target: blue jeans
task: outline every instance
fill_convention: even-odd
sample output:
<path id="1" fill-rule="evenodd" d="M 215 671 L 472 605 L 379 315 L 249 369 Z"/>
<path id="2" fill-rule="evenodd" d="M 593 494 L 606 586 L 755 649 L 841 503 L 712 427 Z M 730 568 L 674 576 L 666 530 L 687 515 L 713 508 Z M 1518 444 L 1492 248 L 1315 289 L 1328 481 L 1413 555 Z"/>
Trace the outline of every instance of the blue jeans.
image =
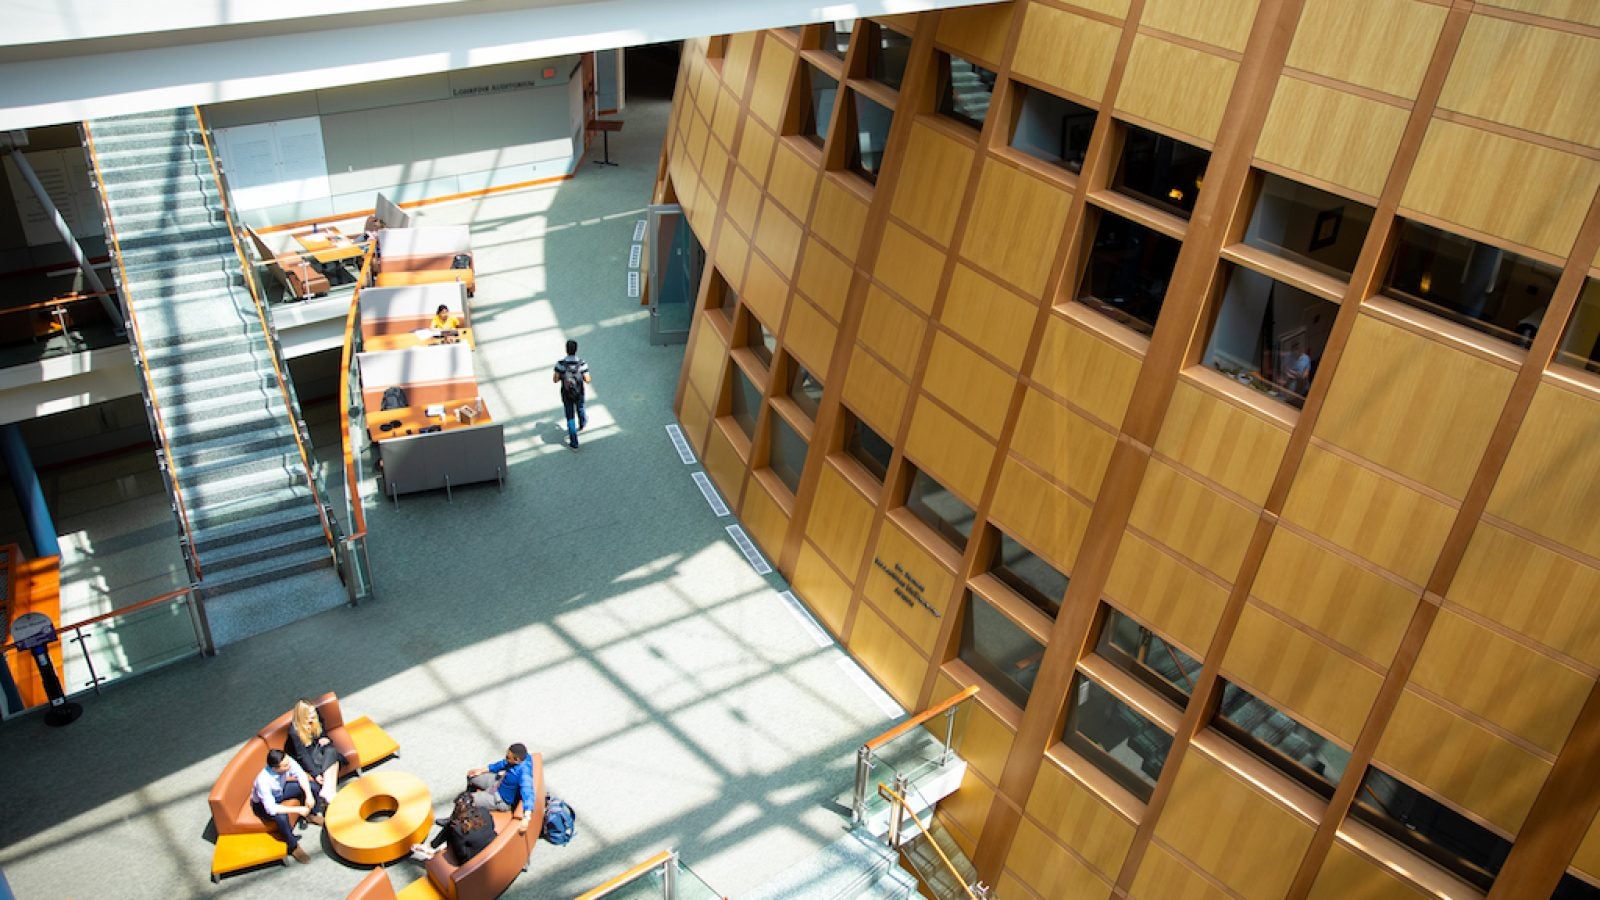
<path id="1" fill-rule="evenodd" d="M 578 431 L 587 425 L 584 397 L 580 397 L 575 401 L 563 398 L 563 404 L 570 446 L 578 447 Z"/>
<path id="2" fill-rule="evenodd" d="M 279 837 L 284 841 L 290 853 L 295 850 L 299 842 L 294 832 L 293 824 L 287 814 L 278 814 L 274 816 L 268 817 L 264 808 L 258 803 L 252 802 L 253 808 L 257 815 L 265 818 L 269 818 L 275 823 Z M 306 800 L 298 782 L 290 781 L 285 784 L 279 800 L 297 799 Z"/>

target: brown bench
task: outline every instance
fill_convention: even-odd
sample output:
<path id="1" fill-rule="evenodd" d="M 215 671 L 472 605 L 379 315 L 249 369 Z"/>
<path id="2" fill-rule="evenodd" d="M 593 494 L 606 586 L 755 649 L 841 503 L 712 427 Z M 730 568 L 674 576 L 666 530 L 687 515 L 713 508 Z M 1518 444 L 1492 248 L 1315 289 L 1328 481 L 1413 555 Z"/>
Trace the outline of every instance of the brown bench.
<path id="1" fill-rule="evenodd" d="M 535 844 L 540 836 L 544 815 L 546 797 L 541 755 L 535 752 L 531 757 L 536 805 L 526 832 L 519 832 L 520 823 L 516 811 L 492 813 L 497 834 L 492 842 L 464 865 L 457 865 L 446 846 L 426 863 L 428 876 L 434 887 L 449 900 L 491 900 L 505 892 L 521 872 L 526 871 Z"/>

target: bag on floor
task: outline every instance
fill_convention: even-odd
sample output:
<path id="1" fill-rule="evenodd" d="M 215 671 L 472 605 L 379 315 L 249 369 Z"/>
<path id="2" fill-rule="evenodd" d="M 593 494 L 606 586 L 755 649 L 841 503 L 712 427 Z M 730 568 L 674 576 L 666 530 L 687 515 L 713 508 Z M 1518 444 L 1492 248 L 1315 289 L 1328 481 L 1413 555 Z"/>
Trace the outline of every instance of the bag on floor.
<path id="1" fill-rule="evenodd" d="M 553 795 L 547 795 L 547 802 L 542 827 L 541 838 L 554 845 L 566 845 L 573 837 L 575 830 L 575 813 L 567 803 Z"/>
<path id="2" fill-rule="evenodd" d="M 404 408 L 408 406 L 407 396 L 403 388 L 395 385 L 385 389 L 382 395 L 379 411 Z"/>

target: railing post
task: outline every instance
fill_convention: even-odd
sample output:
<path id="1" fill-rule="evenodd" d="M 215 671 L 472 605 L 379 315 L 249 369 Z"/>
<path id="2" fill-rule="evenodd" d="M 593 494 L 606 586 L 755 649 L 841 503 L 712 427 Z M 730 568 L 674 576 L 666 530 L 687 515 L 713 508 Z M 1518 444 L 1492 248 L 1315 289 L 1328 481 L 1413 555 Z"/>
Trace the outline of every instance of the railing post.
<path id="1" fill-rule="evenodd" d="M 679 857 L 677 851 L 673 850 L 663 865 L 663 889 L 665 900 L 676 900 L 676 886 L 679 864 Z"/>
<path id="2" fill-rule="evenodd" d="M 865 819 L 866 797 L 872 764 L 872 751 L 864 745 L 858 749 L 855 776 L 855 781 L 852 808 L 852 824 L 861 824 Z"/>
<path id="3" fill-rule="evenodd" d="M 892 848 L 898 848 L 900 844 L 900 832 L 902 827 L 905 810 L 904 798 L 906 790 L 907 781 L 903 774 L 897 773 L 894 780 L 894 792 L 901 800 L 897 802 L 891 799 L 890 806 L 890 817 L 888 833 L 888 845 Z"/>
<path id="4" fill-rule="evenodd" d="M 97 696 L 101 693 L 99 688 L 100 680 L 94 668 L 91 655 L 88 651 L 82 628 L 73 628 L 74 636 L 72 640 L 78 643 L 90 675 L 89 685 L 95 692 Z"/>
<path id="5" fill-rule="evenodd" d="M 195 631 L 197 642 L 203 656 L 214 656 L 216 652 L 210 633 L 209 624 L 200 606 L 201 600 L 198 583 L 192 582 L 185 596 L 185 605 L 190 614 L 191 623 Z"/>
<path id="6" fill-rule="evenodd" d="M 952 750 L 954 722 L 955 715 L 959 705 L 950 707 L 945 713 L 946 723 L 946 729 L 942 752 L 939 764 L 941 768 L 948 763 Z"/>

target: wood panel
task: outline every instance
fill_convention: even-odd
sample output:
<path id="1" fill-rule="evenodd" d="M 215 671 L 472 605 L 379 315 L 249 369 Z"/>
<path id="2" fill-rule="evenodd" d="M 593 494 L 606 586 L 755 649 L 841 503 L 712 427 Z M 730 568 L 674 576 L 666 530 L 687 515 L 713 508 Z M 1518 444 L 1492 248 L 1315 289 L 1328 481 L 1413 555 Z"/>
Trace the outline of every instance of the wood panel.
<path id="1" fill-rule="evenodd" d="M 742 109 L 739 96 L 730 90 L 721 90 L 718 94 L 717 104 L 712 121 L 712 130 L 716 139 L 725 148 L 732 148 L 735 143 L 737 128 Z"/>
<path id="2" fill-rule="evenodd" d="M 1138 375 L 1140 361 L 1131 354 L 1094 335 L 1059 314 L 1049 318 L 1031 375 L 1034 381 L 1113 428 L 1120 427 Z"/>
<path id="3" fill-rule="evenodd" d="M 944 246 L 950 245 L 962 196 L 952 185 L 964 184 L 971 168 L 974 149 L 917 121 L 912 127 L 891 205 L 892 214 Z"/>
<path id="4" fill-rule="evenodd" d="M 858 252 L 867 212 L 867 204 L 853 192 L 841 186 L 833 175 L 823 179 L 811 225 L 813 232 L 819 237 L 826 241 L 848 258 L 853 260 Z"/>
<path id="5" fill-rule="evenodd" d="M 795 60 L 795 53 L 779 40 L 764 35 L 756 75 L 756 80 L 749 99 L 750 112 L 774 130 L 781 127 L 784 102 Z"/>
<path id="6" fill-rule="evenodd" d="M 697 457 L 702 457 L 706 439 L 706 430 L 711 418 L 711 412 L 700 394 L 691 384 L 684 393 L 684 400 L 678 411 L 678 418 L 685 436 Z"/>
<path id="7" fill-rule="evenodd" d="M 1166 455 L 1258 505 L 1264 503 L 1288 442 L 1288 431 L 1280 425 L 1255 412 L 1229 402 L 1196 386 L 1193 382 L 1179 378 L 1155 445 L 1156 452 Z"/>
<path id="8" fill-rule="evenodd" d="M 918 313 L 875 285 L 869 286 L 858 332 L 858 340 L 905 376 L 913 373 L 921 350 L 926 320 Z"/>
<path id="9" fill-rule="evenodd" d="M 755 234 L 755 245 L 778 269 L 785 281 L 793 275 L 803 235 L 802 226 L 769 199 L 764 202 Z"/>
<path id="10" fill-rule="evenodd" d="M 1051 760 L 1045 759 L 1028 798 L 1026 808 L 1028 815 L 1036 819 L 1044 831 L 1076 850 L 1102 875 L 1112 879 L 1120 869 L 1134 837 L 1134 824 L 1119 813 Z"/>
<path id="11" fill-rule="evenodd" d="M 1255 18 L 1259 0 L 1223 0 L 1199 4 L 1183 0 L 1147 0 L 1138 21 L 1141 27 L 1149 27 L 1238 52 L 1243 52 Z"/>
<path id="12" fill-rule="evenodd" d="M 952 741 L 960 756 L 986 780 L 992 783 L 998 782 L 1014 741 L 1014 729 L 981 702 L 968 703 L 964 713 L 958 713 Z M 943 741 L 944 725 L 941 717 L 930 721 L 924 726 L 935 739 Z M 953 687 L 936 694 L 934 700 L 949 696 L 957 690 Z M 948 676 L 941 676 L 941 682 L 949 682 Z"/>
<path id="13" fill-rule="evenodd" d="M 932 313 L 945 261 L 945 253 L 938 247 L 929 243 L 893 221 L 889 221 L 885 227 L 873 274 L 880 283 L 926 314 Z"/>
<path id="14" fill-rule="evenodd" d="M 972 203 L 960 249 L 963 257 L 1036 298 L 1042 296 L 1056 247 L 1060 242 L 1070 198 L 1065 191 L 1011 166 L 990 158 L 985 161 L 976 196 Z"/>
<path id="15" fill-rule="evenodd" d="M 720 199 L 726 173 L 730 160 L 728 153 L 718 141 L 712 140 L 708 145 L 703 173 L 703 190 L 713 203 Z"/>
<path id="16" fill-rule="evenodd" d="M 940 13 L 936 41 L 972 61 L 984 62 L 990 70 L 999 70 L 1011 21 L 1013 4 L 993 4 L 981 6 L 947 9 Z"/>
<path id="17" fill-rule="evenodd" d="M 1130 896 L 1139 900 L 1237 900 L 1237 896 L 1219 887 L 1183 862 L 1169 850 L 1159 844 L 1152 844 L 1144 856 L 1130 889 Z"/>
<path id="18" fill-rule="evenodd" d="M 914 707 L 928 667 L 928 661 L 894 631 L 884 619 L 869 605 L 858 605 L 854 625 L 847 646 L 852 656 L 860 662 L 901 706 L 908 708 Z"/>
<path id="19" fill-rule="evenodd" d="M 1009 457 L 1004 464 L 990 511 L 991 520 L 1009 534 L 1023 540 L 1048 562 L 1063 573 L 1071 573 L 1087 525 L 1090 508 Z"/>
<path id="20" fill-rule="evenodd" d="M 1203 658 L 1211 644 L 1217 626 L 1228 600 L 1228 588 L 1192 569 L 1137 535 L 1125 534 L 1120 544 L 1104 589 L 1107 598 L 1175 643 L 1196 659 Z"/>
<path id="21" fill-rule="evenodd" d="M 742 504 L 739 510 L 739 518 L 746 527 L 749 534 L 760 548 L 774 562 L 781 554 L 789 520 L 788 515 L 774 497 L 765 480 L 752 476 L 746 488 Z"/>
<path id="22" fill-rule="evenodd" d="M 783 339 L 784 349 L 799 359 L 806 369 L 826 384 L 828 380 L 832 353 L 837 336 L 837 330 L 833 323 L 809 302 L 802 299 L 791 305 Z"/>
<path id="23" fill-rule="evenodd" d="M 1024 14 L 1024 22 L 1012 63 L 1012 72 L 1096 103 L 1102 100 L 1122 31 L 1120 27 L 1095 19 L 1036 3 L 1030 3 Z"/>
<path id="24" fill-rule="evenodd" d="M 1286 76 L 1280 80 L 1256 152 L 1258 158 L 1321 181 L 1374 197 L 1381 193 L 1408 118 L 1408 111 L 1372 99 Z"/>
<path id="25" fill-rule="evenodd" d="M 1317 436 L 1460 500 L 1465 495 L 1508 395 L 1516 372 L 1368 315 L 1359 316 L 1314 428 Z"/>
<path id="26" fill-rule="evenodd" d="M 852 587 L 834 568 L 829 565 L 811 542 L 807 541 L 801 545 L 792 579 L 794 591 L 825 626 L 835 635 L 842 634 L 852 598 Z"/>
<path id="27" fill-rule="evenodd" d="M 1517 536 L 1486 521 L 1477 526 L 1447 595 L 1449 600 L 1594 667 L 1600 668 L 1600 606 L 1594 599 L 1600 596 L 1600 570 Z"/>
<path id="28" fill-rule="evenodd" d="M 735 92 L 742 92 L 744 88 L 759 32 L 741 32 L 729 36 L 725 46 L 722 75 L 723 83 Z"/>
<path id="29" fill-rule="evenodd" d="M 792 147 L 789 139 L 779 142 L 772 162 L 770 178 L 767 184 L 767 194 L 779 202 L 797 219 L 803 221 L 808 217 L 819 171 L 809 158 Z"/>
<path id="30" fill-rule="evenodd" d="M 1435 118 L 1430 125 L 1402 199 L 1404 207 L 1565 258 L 1600 181 L 1600 162 L 1532 143 Z M 1461 190 L 1463 184 L 1473 185 L 1473 190 Z"/>
<path id="31" fill-rule="evenodd" d="M 1572 866 L 1594 877 L 1600 877 L 1600 818 L 1597 818 L 1590 826 L 1573 859 Z"/>
<path id="32" fill-rule="evenodd" d="M 1447 608 L 1440 612 L 1417 659 L 1410 683 L 1426 689 L 1455 704 L 1494 723 L 1553 754 L 1558 753 L 1592 687 L 1593 679 L 1543 654 L 1515 642 Z"/>
<path id="33" fill-rule="evenodd" d="M 1011 450 L 1027 459 L 1071 489 L 1091 499 L 1097 496 L 1115 444 L 1115 438 L 1110 432 L 1031 387 L 1026 392 L 1012 439 Z"/>
<path id="34" fill-rule="evenodd" d="M 1275 528 L 1252 586 L 1253 598 L 1290 616 L 1380 666 L 1387 667 L 1397 651 L 1422 594 L 1417 589 L 1405 587 L 1288 529 Z"/>
<path id="35" fill-rule="evenodd" d="M 1409 885 L 1398 878 L 1389 870 L 1370 861 L 1337 840 L 1332 846 L 1307 900 L 1346 900 L 1358 897 L 1362 900 L 1421 900 L 1434 896 Z"/>
<path id="36" fill-rule="evenodd" d="M 1333 543 L 1370 560 L 1416 584 L 1423 584 L 1432 570 L 1456 512 L 1443 503 L 1317 446 L 1308 447 L 1302 466 L 1286 500 L 1282 518 L 1302 526 Z"/>
<path id="37" fill-rule="evenodd" d="M 805 247 L 796 281 L 796 287 L 809 299 L 837 322 L 842 320 L 852 275 L 850 264 L 836 253 L 814 238 L 808 238 Z"/>
<path id="38" fill-rule="evenodd" d="M 762 201 L 760 186 L 741 171 L 736 170 L 725 204 L 725 210 L 729 221 L 736 225 L 746 237 L 753 235 Z"/>
<path id="39" fill-rule="evenodd" d="M 939 320 L 1014 370 L 1020 370 L 1037 313 L 1037 304 L 998 284 L 965 264 L 955 266 Z"/>
<path id="40" fill-rule="evenodd" d="M 719 230 L 715 250 L 715 266 L 719 274 L 735 294 L 743 290 L 743 282 L 749 256 L 749 244 L 734 228 L 724 228 Z"/>
<path id="41" fill-rule="evenodd" d="M 1413 0 L 1306 0 L 1286 63 L 1290 67 L 1300 69 L 1403 98 L 1415 99 L 1447 14 L 1441 5 Z"/>
<path id="42" fill-rule="evenodd" d="M 1574 85 L 1600 86 L 1600 37 L 1571 33 L 1540 26 L 1475 14 L 1467 26 L 1439 101 L 1439 107 L 1591 147 L 1600 147 L 1600 117 L 1595 116 L 1593 90 L 1574 90 Z"/>
<path id="43" fill-rule="evenodd" d="M 687 363 L 689 371 L 688 382 L 694 389 L 714 407 L 716 398 L 720 396 L 721 375 L 728 356 L 728 348 L 722 342 L 721 336 L 717 329 L 703 321 Z M 709 314 L 701 313 L 703 317 Z"/>
<path id="44" fill-rule="evenodd" d="M 720 424 L 714 422 L 710 429 L 703 461 L 705 470 L 731 508 L 737 508 L 747 469 L 747 463 L 730 441 Z"/>
<path id="45" fill-rule="evenodd" d="M 1140 34 L 1135 39 L 1116 101 L 1117 109 L 1196 138 L 1208 145 L 1215 140 L 1239 64 L 1221 56 Z"/>
<path id="46" fill-rule="evenodd" d="M 973 769 L 968 768 L 959 789 L 939 803 L 936 814 L 947 823 L 953 820 L 969 837 L 974 838 L 982 832 L 983 826 L 994 800 L 995 789 L 979 777 Z M 961 830 L 951 833 L 970 859 L 974 847 L 971 841 L 964 841 Z"/>
<path id="47" fill-rule="evenodd" d="M 1156 459 L 1147 469 L 1128 523 L 1187 557 L 1227 581 L 1232 581 L 1237 575 L 1256 522 L 1256 513 L 1212 490 L 1167 464 Z"/>
<path id="48" fill-rule="evenodd" d="M 1015 377 L 940 329 L 936 332 L 924 376 L 923 389 L 975 425 L 992 439 L 998 439 L 1007 416 L 1010 397 L 1016 384 Z"/>
<path id="49" fill-rule="evenodd" d="M 780 327 L 788 300 L 788 285 L 783 276 L 760 256 L 752 254 L 741 300 L 769 331 L 776 334 Z"/>
<path id="50" fill-rule="evenodd" d="M 1005 866 L 1012 875 L 1041 897 L 1104 897 L 1110 894 L 1111 883 L 1053 840 L 1029 819 L 1022 819 L 1008 851 Z"/>
<path id="51" fill-rule="evenodd" d="M 1489 6 L 1529 13 L 1556 19 L 1591 25 L 1600 26 L 1600 8 L 1588 0 L 1478 0 L 1480 5 Z"/>
<path id="52" fill-rule="evenodd" d="M 844 399 L 847 405 L 879 435 L 897 435 L 909 391 L 909 385 L 892 370 L 868 354 L 856 353 L 851 356 L 844 388 Z"/>
<path id="53" fill-rule="evenodd" d="M 1516 834 L 1550 770 L 1550 763 L 1409 690 L 1403 693 L 1374 754 L 1374 760 L 1412 779 L 1429 790 L 1478 815 L 1511 834 Z"/>
<path id="54" fill-rule="evenodd" d="M 1540 385 L 1489 500 L 1487 511 L 1600 559 L 1600 467 L 1593 465 L 1593 452 L 1600 443 L 1600 400 L 1545 383 Z"/>
<path id="55" fill-rule="evenodd" d="M 1383 680 L 1381 674 L 1252 605 L 1244 606 L 1223 662 L 1224 677 L 1236 678 L 1246 687 L 1291 717 L 1349 746 L 1354 744 Z"/>
<path id="56" fill-rule="evenodd" d="M 1247 786 L 1231 772 L 1204 752 L 1187 752 L 1153 835 L 1246 898 L 1281 898 L 1292 880 L 1299 862 L 1312 837 L 1314 827 L 1296 815 Z M 1215 827 L 1218 822 L 1230 823 L 1228 828 Z"/>
<path id="57" fill-rule="evenodd" d="M 914 458 L 918 466 L 941 484 L 964 498 L 969 506 L 976 507 L 995 452 L 994 444 L 936 404 L 920 397 L 913 412 L 911 425 L 906 440 L 906 453 Z"/>
<path id="58" fill-rule="evenodd" d="M 749 117 L 745 117 L 745 124 L 739 143 L 737 158 L 740 164 L 759 182 L 764 183 L 769 172 L 776 142 L 776 134 Z"/>
<path id="59" fill-rule="evenodd" d="M 892 521 L 886 521 L 880 529 L 877 543 L 872 553 L 873 559 L 862 585 L 862 597 L 873 606 L 926 656 L 932 656 L 955 583 L 954 575 Z M 919 596 L 933 609 L 924 608 L 900 583 L 912 577 L 926 587 Z"/>
<path id="60" fill-rule="evenodd" d="M 823 466 L 805 528 L 807 537 L 840 571 L 849 575 L 855 573 L 866 551 L 873 515 L 872 502 L 858 491 L 830 462 Z"/>

